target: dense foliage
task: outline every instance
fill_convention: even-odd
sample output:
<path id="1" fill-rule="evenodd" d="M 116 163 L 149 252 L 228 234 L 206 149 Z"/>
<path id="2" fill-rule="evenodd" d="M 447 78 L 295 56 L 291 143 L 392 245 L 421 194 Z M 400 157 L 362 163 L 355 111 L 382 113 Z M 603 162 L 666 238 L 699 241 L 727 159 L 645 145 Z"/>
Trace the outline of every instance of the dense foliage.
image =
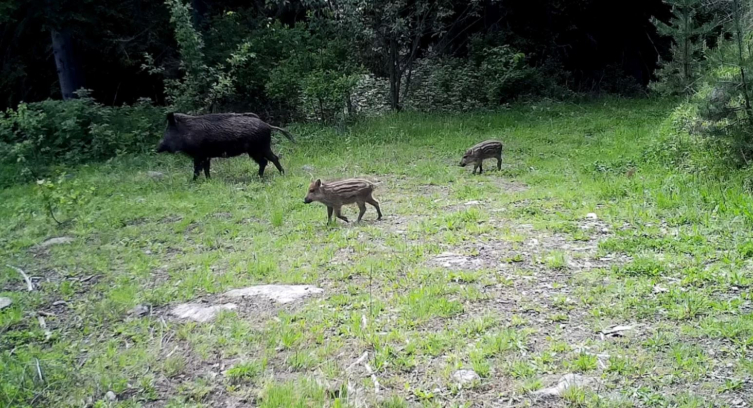
<path id="1" fill-rule="evenodd" d="M 663 81 L 657 88 L 691 93 L 689 101 L 677 108 L 671 119 L 677 136 L 688 138 L 704 145 L 716 158 L 720 155 L 734 164 L 748 166 L 753 158 L 753 109 L 750 102 L 753 91 L 751 76 L 753 72 L 753 3 L 749 0 L 728 0 L 723 2 L 705 3 L 684 1 L 696 7 L 714 5 L 712 23 L 706 24 L 707 28 L 692 31 L 697 34 L 711 31 L 709 25 L 721 33 L 713 46 L 704 47 L 701 54 L 686 54 L 679 62 L 673 63 L 677 68 L 675 74 L 662 77 Z M 695 46 L 683 42 L 687 33 L 683 30 L 676 30 L 679 37 L 676 42 L 695 50 Z M 675 21 L 688 27 L 695 26 L 699 22 Z M 686 63 L 688 70 L 682 70 L 682 60 Z M 688 12 L 688 16 L 694 16 L 695 12 Z"/>
<path id="2" fill-rule="evenodd" d="M 564 74 L 561 83 L 576 91 L 598 91 L 610 86 L 603 74 L 619 66 L 623 76 L 645 86 L 657 61 L 657 53 L 666 49 L 668 42 L 659 37 L 649 18 L 669 19 L 668 7 L 659 0 L 619 1 L 606 7 L 597 0 L 504 2 L 497 0 L 464 2 L 453 0 L 408 2 L 403 0 L 273 1 L 248 3 L 235 0 L 128 1 L 92 1 L 0 0 L 0 50 L 3 56 L 0 72 L 1 109 L 62 96 L 61 81 L 91 89 L 94 99 L 108 105 L 132 103 L 146 96 L 161 104 L 177 97 L 164 87 L 164 80 L 177 80 L 215 103 L 215 109 L 240 108 L 286 116 L 302 100 L 288 101 L 289 96 L 300 96 L 306 87 L 303 75 L 295 75 L 295 95 L 291 81 L 278 77 L 300 69 L 315 76 L 329 78 L 329 69 L 346 76 L 367 73 L 381 79 L 392 79 L 389 85 L 405 92 L 417 60 L 429 57 L 454 57 L 468 60 L 474 38 L 481 38 L 490 47 L 507 46 L 523 55 L 527 69 L 558 65 Z M 153 70 L 143 68 L 145 64 L 161 69 L 163 76 L 153 75 Z M 399 94 L 393 105 L 403 105 Z M 240 57 L 230 62 L 231 54 Z M 219 87 L 212 93 L 206 88 Z"/>
<path id="3" fill-rule="evenodd" d="M 0 161 L 21 164 L 30 171 L 41 164 L 95 160 L 150 150 L 160 133 L 165 111 L 196 113 L 251 110 L 274 122 L 306 121 L 341 122 L 394 110 L 457 112 L 498 108 L 521 98 L 565 98 L 578 93 L 614 93 L 626 96 L 642 95 L 655 67 L 659 66 L 650 89 L 664 95 L 690 95 L 689 104 L 678 111 L 678 131 L 709 137 L 703 140 L 726 144 L 736 160 L 746 164 L 753 155 L 750 73 L 750 0 L 683 0 L 618 2 L 607 8 L 596 0 L 505 2 L 495 0 L 464 2 L 452 1 L 363 0 L 270 2 L 250 5 L 229 0 L 167 0 L 163 2 L 94 2 L 85 9 L 70 1 L 61 2 L 1 0 L 0 23 L 4 29 L 0 45 L 5 55 L 2 65 L 5 112 L 0 119 Z M 42 34 L 27 29 L 32 23 L 43 27 Z"/>

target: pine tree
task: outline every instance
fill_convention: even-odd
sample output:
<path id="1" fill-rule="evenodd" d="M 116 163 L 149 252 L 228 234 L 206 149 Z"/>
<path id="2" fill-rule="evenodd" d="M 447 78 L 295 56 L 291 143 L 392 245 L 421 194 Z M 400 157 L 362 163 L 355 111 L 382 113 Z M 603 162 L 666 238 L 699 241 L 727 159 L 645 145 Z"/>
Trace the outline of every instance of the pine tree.
<path id="1" fill-rule="evenodd" d="M 703 50 L 705 46 L 705 37 L 718 25 L 713 21 L 701 24 L 698 18 L 698 12 L 703 5 L 704 0 L 665 0 L 665 3 L 671 6 L 674 17 L 670 21 L 669 25 L 655 19 L 653 21 L 659 33 L 672 38 L 673 42 L 671 53 L 672 57 L 671 61 L 660 61 L 660 68 L 656 73 L 658 81 L 652 84 L 652 88 L 660 93 L 672 95 L 681 94 L 689 94 L 694 91 L 693 86 L 702 73 Z"/>
<path id="2" fill-rule="evenodd" d="M 732 142 L 731 146 L 738 152 L 746 165 L 750 165 L 753 152 L 753 80 L 753 0 L 726 0 L 720 3 L 720 8 L 723 15 L 723 29 L 727 39 L 722 39 L 716 48 L 706 53 L 710 68 L 705 78 L 705 85 L 694 99 L 697 101 L 700 117 L 708 123 L 711 133 L 727 137 Z"/>

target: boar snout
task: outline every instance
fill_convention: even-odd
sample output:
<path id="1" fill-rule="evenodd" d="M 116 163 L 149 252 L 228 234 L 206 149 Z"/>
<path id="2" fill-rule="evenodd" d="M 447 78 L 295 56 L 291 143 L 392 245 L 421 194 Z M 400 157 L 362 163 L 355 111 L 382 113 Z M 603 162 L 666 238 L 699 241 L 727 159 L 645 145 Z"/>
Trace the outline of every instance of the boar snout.
<path id="1" fill-rule="evenodd" d="M 305 200 L 303 200 L 305 204 L 309 204 L 313 202 L 313 200 L 307 197 L 305 198 L 303 199 Z"/>
<path id="2" fill-rule="evenodd" d="M 168 149 L 165 143 L 163 142 L 159 144 L 156 150 L 157 153 L 162 153 L 168 151 Z"/>

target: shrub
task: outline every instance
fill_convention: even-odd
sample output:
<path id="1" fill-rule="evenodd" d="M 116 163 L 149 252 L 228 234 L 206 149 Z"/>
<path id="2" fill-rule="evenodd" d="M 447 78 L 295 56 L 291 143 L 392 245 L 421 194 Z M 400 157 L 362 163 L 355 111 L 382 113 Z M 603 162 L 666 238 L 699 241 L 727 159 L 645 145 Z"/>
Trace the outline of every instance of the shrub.
<path id="1" fill-rule="evenodd" d="M 493 108 L 522 96 L 530 94 L 541 93 L 540 82 L 535 79 L 539 71 L 528 66 L 525 61 L 525 56 L 506 45 L 493 47 L 477 45 L 472 48 L 471 58 L 467 59 L 439 56 L 426 58 L 416 61 L 410 80 L 405 82 L 404 105 L 406 109 L 428 111 L 463 112 L 481 108 Z"/>
<path id="2" fill-rule="evenodd" d="M 44 164 L 69 164 L 95 160 L 104 160 L 120 155 L 150 152 L 159 139 L 164 120 L 164 109 L 153 106 L 149 100 L 143 100 L 131 106 L 105 107 L 83 93 L 79 99 L 67 101 L 49 100 L 37 103 L 21 104 L 14 110 L 9 110 L 0 115 L 0 161 L 21 163 L 30 168 Z"/>
<path id="3" fill-rule="evenodd" d="M 403 105 L 406 110 L 451 112 L 463 112 L 479 108 L 484 105 L 485 99 L 484 89 L 480 87 L 480 72 L 468 62 L 462 59 L 446 57 L 434 57 L 416 61 L 410 83 L 406 82 L 408 88 L 403 93 Z"/>

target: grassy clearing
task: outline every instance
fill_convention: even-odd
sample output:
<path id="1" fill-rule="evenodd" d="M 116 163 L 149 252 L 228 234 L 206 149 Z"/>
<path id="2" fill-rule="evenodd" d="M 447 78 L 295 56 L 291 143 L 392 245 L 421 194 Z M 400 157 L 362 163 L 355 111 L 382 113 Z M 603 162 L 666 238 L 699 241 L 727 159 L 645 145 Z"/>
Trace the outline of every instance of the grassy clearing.
<path id="1" fill-rule="evenodd" d="M 48 219 L 32 185 L 13 186 L 0 192 L 0 259 L 24 269 L 34 280 L 38 290 L 26 293 L 24 281 L 11 269 L 0 270 L 0 295 L 12 298 L 15 304 L 0 312 L 0 406 L 227 406 L 253 404 L 264 407 L 377 405 L 386 406 L 538 405 L 528 393 L 554 384 L 565 373 L 578 373 L 594 380 L 599 386 L 572 389 L 549 406 L 732 406 L 753 396 L 753 313 L 749 291 L 753 280 L 753 203 L 738 173 L 724 179 L 678 170 L 661 159 L 667 154 L 655 140 L 672 103 L 643 101 L 605 101 L 584 105 L 530 105 L 501 113 L 454 116 L 397 115 L 362 123 L 345 132 L 316 127 L 295 127 L 300 144 L 281 143 L 277 148 L 288 174 L 258 181 L 254 163 L 244 158 L 215 161 L 212 180 L 190 183 L 191 164 L 182 157 L 138 157 L 71 169 L 62 187 L 85 192 L 80 204 L 60 206 L 61 227 Z M 166 314 L 170 306 L 186 300 L 217 302 L 225 290 L 260 283 L 309 283 L 324 288 L 324 295 L 286 306 L 226 311 L 210 324 L 178 322 Z M 326 225 L 326 208 L 302 203 L 310 179 L 366 175 L 381 181 L 376 193 L 386 218 L 378 223 L 371 207 L 360 225 Z M 500 138 L 506 145 L 503 169 L 476 176 L 456 165 L 466 147 L 486 138 Z M 460 388 L 451 376 L 459 368 L 474 369 L 481 379 Z M 57 236 L 74 237 L 73 243 L 41 249 L 35 245 Z M 620 337 L 601 336 L 599 332 L 617 325 L 635 326 Z M 147 317 L 134 317 L 128 312 L 140 303 L 152 309 Z M 164 172 L 162 180 L 152 179 L 146 171 Z M 39 324 L 38 316 L 44 317 L 49 334 Z M 365 351 L 369 358 L 353 366 Z"/>

